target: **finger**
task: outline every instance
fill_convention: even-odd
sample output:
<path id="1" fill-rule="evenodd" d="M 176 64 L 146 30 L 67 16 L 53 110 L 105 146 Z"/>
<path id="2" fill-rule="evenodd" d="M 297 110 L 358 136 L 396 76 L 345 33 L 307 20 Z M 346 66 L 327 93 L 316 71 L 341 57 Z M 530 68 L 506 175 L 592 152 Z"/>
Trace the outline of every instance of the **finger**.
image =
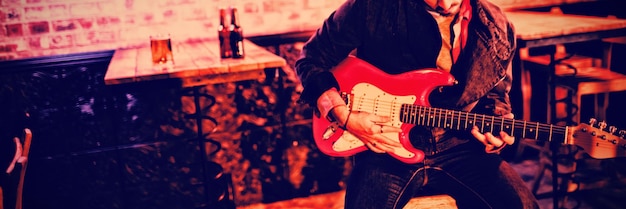
<path id="1" fill-rule="evenodd" d="M 374 135 L 382 133 L 383 129 L 382 131 L 382 126 L 380 125 L 372 124 L 368 129 L 368 134 L 370 135 Z"/>
<path id="2" fill-rule="evenodd" d="M 378 124 L 382 123 L 386 123 L 391 121 L 391 117 L 387 116 L 383 116 L 373 115 L 375 116 L 373 121 L 373 122 Z"/>
<path id="3" fill-rule="evenodd" d="M 485 145 L 487 145 L 489 144 L 487 140 L 485 135 L 484 135 L 479 131 L 477 126 L 474 126 L 471 131 L 471 134 L 479 141 Z"/>
<path id="4" fill-rule="evenodd" d="M 488 143 L 494 145 L 496 147 L 500 147 L 506 143 L 501 139 L 496 137 L 492 134 L 492 133 L 488 132 L 484 134 L 485 138 L 486 138 Z"/>
<path id="5" fill-rule="evenodd" d="M 386 133 L 398 133 L 402 132 L 402 129 L 399 127 L 388 125 L 383 124 L 382 126 L 383 128 L 383 132 Z"/>
<path id="6" fill-rule="evenodd" d="M 508 133 L 502 131 L 501 133 L 500 131 L 500 136 L 505 143 L 509 145 L 513 145 L 515 141 L 515 138 L 512 136 L 508 135 Z"/>
<path id="7" fill-rule="evenodd" d="M 380 125 L 382 129 L 381 129 L 382 131 L 380 132 L 385 133 L 398 133 L 402 132 L 402 129 L 398 127 L 393 126 L 384 124 L 380 124 Z"/>
<path id="8" fill-rule="evenodd" d="M 375 142 L 368 142 L 370 143 L 366 143 L 367 147 L 372 151 L 378 153 L 384 153 L 386 152 L 382 147 L 381 145 Z"/>
<path id="9" fill-rule="evenodd" d="M 495 146 L 491 144 L 486 144 L 485 147 L 485 152 L 489 153 L 493 151 L 495 148 Z"/>
<path id="10" fill-rule="evenodd" d="M 380 136 L 382 137 L 378 137 L 379 141 L 379 144 L 385 145 L 385 146 L 390 148 L 385 150 L 387 151 L 392 151 L 396 148 L 398 148 L 402 147 L 402 144 L 397 140 L 392 139 L 385 135 Z M 396 135 L 397 137 L 397 134 L 393 134 Z"/>
<path id="11" fill-rule="evenodd" d="M 500 138 L 492 137 L 502 141 L 502 144 L 500 146 L 496 146 L 492 144 L 489 144 L 491 145 L 485 147 L 485 151 L 488 153 L 500 153 L 504 148 L 508 144 L 513 144 L 515 139 L 513 138 L 515 137 L 510 136 L 505 132 L 500 132 Z M 488 138 L 491 134 L 486 134 Z"/>
<path id="12" fill-rule="evenodd" d="M 504 118 L 511 119 L 515 118 L 514 117 L 514 114 L 513 113 L 509 113 L 501 116 Z"/>

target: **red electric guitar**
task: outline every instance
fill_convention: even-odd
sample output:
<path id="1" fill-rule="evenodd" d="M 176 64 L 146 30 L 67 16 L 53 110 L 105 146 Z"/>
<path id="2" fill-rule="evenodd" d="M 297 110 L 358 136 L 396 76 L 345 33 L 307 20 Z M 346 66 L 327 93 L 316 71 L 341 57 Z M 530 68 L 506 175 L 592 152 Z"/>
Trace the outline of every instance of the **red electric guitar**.
<path id="1" fill-rule="evenodd" d="M 355 57 L 351 56 L 340 63 L 332 72 L 339 82 L 340 88 L 351 92 L 341 92 L 351 111 L 362 111 L 392 118 L 388 125 L 402 128 L 402 133 L 387 133 L 388 137 L 399 141 L 404 147 L 388 154 L 405 163 L 417 163 L 422 161 L 424 157 L 424 152 L 413 147 L 408 138 L 409 130 L 416 125 L 468 131 L 475 125 L 479 127 L 482 132 L 498 133 L 502 130 L 518 138 L 525 138 L 576 145 L 581 147 L 592 157 L 600 159 L 626 156 L 626 140 L 624 140 L 624 131 L 619 132 L 620 136 L 613 135 L 618 130 L 614 127 L 609 128 L 609 132 L 603 131 L 607 124 L 600 123 L 600 129 L 586 124 L 569 127 L 565 127 L 518 120 L 494 116 L 430 107 L 428 98 L 432 90 L 441 86 L 449 86 L 455 83 L 454 77 L 447 72 L 435 69 L 428 69 L 418 70 L 396 75 L 387 74 L 368 63 Z M 313 119 L 313 133 L 316 144 L 321 151 L 330 156 L 341 157 L 350 156 L 368 149 L 363 142 L 349 132 L 339 128 L 340 124 L 315 115 Z"/>

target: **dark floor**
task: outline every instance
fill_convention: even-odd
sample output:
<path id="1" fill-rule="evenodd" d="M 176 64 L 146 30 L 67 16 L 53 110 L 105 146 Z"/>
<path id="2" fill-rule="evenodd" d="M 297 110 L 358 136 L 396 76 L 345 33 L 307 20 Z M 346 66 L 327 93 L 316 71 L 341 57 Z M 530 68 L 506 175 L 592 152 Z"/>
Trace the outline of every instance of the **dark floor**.
<path id="1" fill-rule="evenodd" d="M 622 175 L 620 181 L 611 180 L 605 170 L 598 170 L 600 165 L 588 165 L 580 170 L 590 169 L 595 171 L 592 173 L 582 174 L 586 171 L 581 171 L 575 175 L 578 180 L 569 184 L 570 192 L 564 197 L 560 198 L 559 204 L 559 208 L 596 209 L 617 209 L 626 207 L 626 177 Z M 341 191 L 309 196 L 265 204 L 260 203 L 243 206 L 239 206 L 238 209 L 280 209 L 284 208 L 315 209 L 325 208 L 330 209 L 342 209 L 345 190 Z M 541 166 L 537 160 L 529 159 L 511 163 L 513 168 L 518 171 L 527 183 L 529 188 L 533 188 L 535 178 Z M 550 209 L 554 208 L 553 198 L 547 194 L 552 190 L 551 177 L 549 174 L 541 179 L 537 189 L 541 209 Z M 625 167 L 623 162 L 605 162 L 589 159 L 585 160 L 603 164 L 603 166 L 611 166 L 611 163 L 615 166 Z M 579 190 L 575 189 L 579 185 Z"/>

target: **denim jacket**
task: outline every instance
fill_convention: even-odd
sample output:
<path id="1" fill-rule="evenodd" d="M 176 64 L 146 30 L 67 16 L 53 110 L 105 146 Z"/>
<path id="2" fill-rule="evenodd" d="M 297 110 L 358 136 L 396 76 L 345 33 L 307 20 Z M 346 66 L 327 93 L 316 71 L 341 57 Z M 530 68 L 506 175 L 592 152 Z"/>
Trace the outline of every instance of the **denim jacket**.
<path id="1" fill-rule="evenodd" d="M 296 63 L 296 70 L 304 86 L 301 100 L 315 106 L 316 99 L 325 91 L 334 87 L 339 89 L 337 81 L 329 71 L 351 53 L 390 74 L 397 74 L 423 68 L 436 68 L 436 60 L 441 48 L 441 39 L 436 21 L 426 10 L 424 0 L 403 0 L 391 1 L 369 0 L 347 0 L 344 4 L 331 14 L 305 45 L 301 56 Z M 512 112 L 508 94 L 512 85 L 511 63 L 515 49 L 515 37 L 512 25 L 497 6 L 485 0 L 471 0 L 473 14 L 468 27 L 467 44 L 450 71 L 459 83 L 451 87 L 445 87 L 433 92 L 429 100 L 432 106 L 473 112 L 490 115 L 504 115 Z M 454 146 L 468 141 L 472 141 L 468 131 L 455 132 L 447 131 L 445 135 L 437 136 L 416 130 L 417 135 L 411 133 L 411 141 L 415 147 L 430 155 L 446 150 Z"/>

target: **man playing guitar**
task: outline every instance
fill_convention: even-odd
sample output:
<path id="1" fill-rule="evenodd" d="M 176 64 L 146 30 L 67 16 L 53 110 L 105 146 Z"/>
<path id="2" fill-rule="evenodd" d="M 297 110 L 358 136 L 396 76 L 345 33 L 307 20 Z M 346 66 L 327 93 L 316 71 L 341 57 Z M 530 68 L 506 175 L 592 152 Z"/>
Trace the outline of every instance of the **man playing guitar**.
<path id="1" fill-rule="evenodd" d="M 301 58 L 296 63 L 296 70 L 304 86 L 301 100 L 316 107 L 318 120 L 328 121 L 328 127 L 318 128 L 320 142 L 337 138 L 352 143 L 331 145 L 339 152 L 354 150 L 354 164 L 346 191 L 345 208 L 401 209 L 419 190 L 447 194 L 455 198 L 458 208 L 538 208 L 537 201 L 519 176 L 497 153 L 508 144 L 513 144 L 515 140 L 509 133 L 492 129 L 500 119 L 500 126 L 513 117 L 508 94 L 511 87 L 511 62 L 515 48 L 515 38 L 512 26 L 498 7 L 485 0 L 348 0 L 331 14 L 304 46 Z M 445 117 L 428 117 L 413 106 L 397 105 L 401 103 L 422 104 L 434 107 L 493 116 L 469 120 L 469 113 Z M 438 124 L 431 127 L 421 125 L 407 126 L 412 119 L 417 124 Z M 431 92 L 436 84 L 450 84 Z M 434 115 L 448 115 L 447 111 L 440 111 Z M 452 123 L 446 119 L 465 118 Z M 480 127 L 472 124 L 479 120 L 483 123 Z M 450 131 L 450 126 L 460 127 Z M 348 57 L 352 51 L 355 57 Z M 467 129 L 459 128 L 469 124 Z"/>

